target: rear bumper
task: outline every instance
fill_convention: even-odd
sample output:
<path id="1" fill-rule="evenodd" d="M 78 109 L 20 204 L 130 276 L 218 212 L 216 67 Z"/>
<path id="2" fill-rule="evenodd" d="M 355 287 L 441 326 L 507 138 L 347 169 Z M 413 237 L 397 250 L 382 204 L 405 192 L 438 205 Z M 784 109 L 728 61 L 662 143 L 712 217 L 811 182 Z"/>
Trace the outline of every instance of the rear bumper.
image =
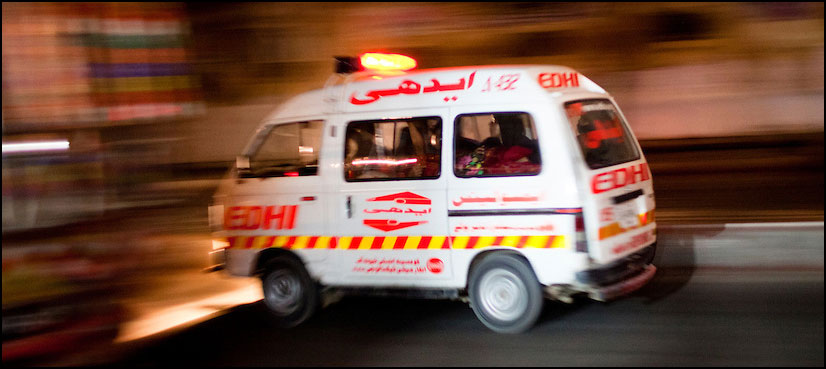
<path id="1" fill-rule="evenodd" d="M 601 267 L 578 272 L 575 277 L 579 283 L 586 286 L 585 290 L 591 298 L 601 301 L 607 301 L 634 291 L 642 287 L 654 276 L 657 268 L 651 264 L 656 250 L 656 243 L 641 250 L 622 259 Z"/>
<path id="2" fill-rule="evenodd" d="M 589 289 L 588 292 L 589 298 L 600 301 L 608 301 L 630 293 L 642 287 L 655 275 L 657 269 L 654 265 L 648 264 L 642 272 L 631 278 L 612 285 Z"/>

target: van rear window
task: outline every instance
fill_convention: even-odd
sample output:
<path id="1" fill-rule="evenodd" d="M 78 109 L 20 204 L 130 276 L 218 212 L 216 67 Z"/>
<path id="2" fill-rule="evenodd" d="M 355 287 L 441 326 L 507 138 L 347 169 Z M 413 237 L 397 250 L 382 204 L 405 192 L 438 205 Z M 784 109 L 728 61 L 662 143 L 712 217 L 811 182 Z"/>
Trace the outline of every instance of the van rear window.
<path id="1" fill-rule="evenodd" d="M 465 114 L 457 116 L 455 124 L 455 141 L 454 172 L 457 177 L 488 177 L 526 175 L 537 175 L 541 169 L 541 164 L 538 141 L 534 125 L 529 114 L 518 112 L 502 112 L 498 113 Z"/>
<path id="2" fill-rule="evenodd" d="M 593 99 L 570 102 L 565 104 L 566 113 L 573 131 L 576 137 L 586 162 L 591 169 L 597 169 L 615 165 L 639 159 L 640 155 L 626 126 L 614 105 L 608 99 Z"/>

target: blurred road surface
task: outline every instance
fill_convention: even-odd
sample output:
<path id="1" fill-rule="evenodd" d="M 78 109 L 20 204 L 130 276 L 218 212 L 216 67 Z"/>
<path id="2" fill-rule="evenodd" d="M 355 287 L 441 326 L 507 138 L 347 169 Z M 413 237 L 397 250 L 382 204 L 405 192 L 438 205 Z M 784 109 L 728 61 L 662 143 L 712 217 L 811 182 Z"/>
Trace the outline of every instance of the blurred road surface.
<path id="1" fill-rule="evenodd" d="M 823 271 L 776 271 L 664 267 L 650 284 L 630 297 L 607 304 L 583 301 L 570 305 L 548 303 L 537 327 L 522 335 L 500 335 L 487 330 L 475 317 L 468 305 L 461 302 L 350 297 L 328 307 L 306 324 L 287 331 L 281 331 L 268 324 L 268 316 L 260 302 L 242 305 L 210 320 L 169 332 L 149 342 L 135 343 L 133 352 L 117 360 L 117 365 L 156 366 L 560 366 L 823 366 Z"/>

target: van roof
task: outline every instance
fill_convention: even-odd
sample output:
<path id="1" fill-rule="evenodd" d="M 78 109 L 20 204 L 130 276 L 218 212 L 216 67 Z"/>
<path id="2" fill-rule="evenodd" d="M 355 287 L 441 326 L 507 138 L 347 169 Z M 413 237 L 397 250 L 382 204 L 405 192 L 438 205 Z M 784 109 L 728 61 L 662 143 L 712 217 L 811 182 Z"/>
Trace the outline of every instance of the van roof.
<path id="1" fill-rule="evenodd" d="M 606 94 L 605 90 L 572 68 L 556 65 L 488 65 L 415 70 L 393 74 L 370 72 L 361 72 L 345 75 L 333 75 L 325 87 L 300 94 L 286 101 L 271 117 L 277 119 L 295 118 L 335 112 L 346 113 L 391 110 L 409 110 L 421 108 L 446 107 L 461 105 L 481 105 L 547 99 L 550 92 L 589 92 L 597 94 Z"/>

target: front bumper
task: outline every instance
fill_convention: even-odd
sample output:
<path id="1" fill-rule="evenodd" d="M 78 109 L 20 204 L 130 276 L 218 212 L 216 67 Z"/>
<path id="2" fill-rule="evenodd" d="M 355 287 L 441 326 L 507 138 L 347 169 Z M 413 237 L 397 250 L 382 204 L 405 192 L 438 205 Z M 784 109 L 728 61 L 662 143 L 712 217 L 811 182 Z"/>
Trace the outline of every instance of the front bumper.
<path id="1" fill-rule="evenodd" d="M 590 298 L 601 301 L 607 301 L 632 292 L 640 288 L 653 278 L 657 268 L 651 264 L 656 250 L 656 243 L 622 259 L 602 267 L 583 271 L 576 274 L 577 281 L 586 287 L 584 292 L 588 292 Z"/>
<path id="2" fill-rule="evenodd" d="M 209 258 L 210 266 L 203 269 L 203 272 L 207 273 L 219 271 L 225 269 L 226 265 L 226 249 L 219 249 L 209 252 Z"/>

